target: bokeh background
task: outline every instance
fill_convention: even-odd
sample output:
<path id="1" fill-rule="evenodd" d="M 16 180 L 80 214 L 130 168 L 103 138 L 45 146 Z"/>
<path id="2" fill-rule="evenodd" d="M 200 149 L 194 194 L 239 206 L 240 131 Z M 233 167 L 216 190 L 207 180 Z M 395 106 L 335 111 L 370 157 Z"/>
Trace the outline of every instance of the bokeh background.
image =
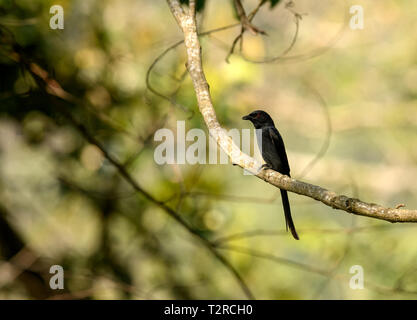
<path id="1" fill-rule="evenodd" d="M 257 299 L 417 299 L 417 226 L 410 224 L 393 224 L 337 211 L 308 198 L 290 193 L 293 215 L 301 240 L 296 242 L 286 231 L 280 198 L 277 189 L 231 165 L 157 165 L 154 160 L 154 132 L 160 128 L 176 129 L 176 121 L 185 120 L 187 129 L 206 127 L 198 110 L 191 82 L 185 73 L 185 53 L 182 44 L 170 51 L 157 62 L 148 78 L 152 88 L 172 101 L 165 100 L 147 88 L 146 77 L 149 67 L 164 50 L 183 38 L 165 1 L 125 0 L 75 0 L 71 1 L 25 0 L 0 0 L 1 47 L 0 53 L 0 299 L 197 299 L 246 298 L 228 270 L 213 257 L 205 247 L 163 211 L 131 188 L 97 147 L 87 142 L 74 125 L 65 118 L 23 64 L 12 59 L 16 51 L 42 68 L 80 103 L 65 104 L 66 108 L 128 171 L 145 190 L 174 209 L 202 236 L 222 244 L 220 251 L 236 267 Z M 241 56 L 238 45 L 228 64 L 225 57 L 240 30 L 239 26 L 202 37 L 204 67 L 219 120 L 224 128 L 251 128 L 240 117 L 260 107 L 271 114 L 285 141 L 293 177 L 351 196 L 390 207 L 401 204 L 417 209 L 417 20 L 417 2 L 404 0 L 368 1 L 297 0 L 289 9 L 283 0 L 272 9 L 265 4 L 252 22 L 267 32 L 268 36 L 245 34 Z M 204 10 L 198 14 L 199 30 L 204 31 L 238 23 L 231 1 L 207 0 Z M 49 267 L 58 264 L 65 269 L 65 290 L 50 290 Z M 349 6 L 358 4 L 364 7 L 364 30 L 349 29 Z M 49 7 L 56 4 L 64 6 L 65 30 L 51 30 Z M 365 282 L 364 290 L 351 290 L 349 269 L 355 265 L 363 266 Z M 249 61 L 281 55 L 291 45 L 296 29 L 294 12 L 301 14 L 296 42 L 284 58 L 272 63 L 253 63 Z M 243 1 L 248 12 L 257 5 L 257 1 Z"/>

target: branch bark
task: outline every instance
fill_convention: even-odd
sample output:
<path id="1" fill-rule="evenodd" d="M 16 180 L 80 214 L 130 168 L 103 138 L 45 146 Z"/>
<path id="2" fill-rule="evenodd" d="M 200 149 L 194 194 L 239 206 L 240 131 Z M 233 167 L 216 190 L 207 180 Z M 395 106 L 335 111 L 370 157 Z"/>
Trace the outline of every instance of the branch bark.
<path id="1" fill-rule="evenodd" d="M 203 117 L 210 134 L 229 157 L 232 163 L 237 165 L 255 175 L 259 178 L 279 188 L 315 199 L 333 208 L 345 211 L 354 214 L 384 220 L 391 222 L 417 222 L 417 210 L 410 210 L 399 208 L 387 208 L 377 204 L 369 203 L 342 195 L 336 193 L 315 185 L 293 179 L 270 169 L 264 170 L 259 170 L 261 164 L 240 150 L 222 128 L 218 122 L 211 98 L 208 84 L 203 69 L 202 64 L 201 49 L 198 37 L 194 10 L 187 10 L 181 6 L 178 0 L 167 0 L 170 9 L 184 35 L 185 45 L 187 53 L 187 68 L 192 80 L 197 99 L 199 109 Z"/>
<path id="2" fill-rule="evenodd" d="M 243 6 L 241 2 L 241 0 L 234 0 L 234 4 L 241 23 L 243 29 L 248 30 L 253 34 L 256 35 L 259 33 L 266 35 L 265 31 L 262 30 L 256 27 L 251 23 L 251 19 L 247 16 Z M 262 5 L 266 1 L 262 1 L 261 0 L 260 5 Z"/>

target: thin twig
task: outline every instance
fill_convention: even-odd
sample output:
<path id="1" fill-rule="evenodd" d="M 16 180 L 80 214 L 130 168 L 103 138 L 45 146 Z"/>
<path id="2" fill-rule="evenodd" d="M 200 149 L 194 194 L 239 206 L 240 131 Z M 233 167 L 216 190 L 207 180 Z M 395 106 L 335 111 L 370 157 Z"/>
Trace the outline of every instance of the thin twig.
<path id="1" fill-rule="evenodd" d="M 180 45 L 184 43 L 184 40 L 180 40 L 167 48 L 160 54 L 156 57 L 149 67 L 146 74 L 146 86 L 149 91 L 161 98 L 168 101 L 173 105 L 185 111 L 190 111 L 192 117 L 193 111 L 186 107 L 178 103 L 173 96 L 174 94 L 168 95 L 170 96 L 164 94 L 160 92 L 151 85 L 150 81 L 150 77 L 154 68 L 163 57 L 171 51 L 176 48 Z M 240 25 L 241 24 L 237 23 L 233 24 L 199 33 L 199 36 L 205 36 L 230 29 Z M 179 87 L 173 92 L 175 93 L 179 88 Z"/>
<path id="2" fill-rule="evenodd" d="M 260 33 L 265 35 L 267 33 L 266 32 L 253 25 L 251 22 L 252 19 L 251 19 L 247 16 L 243 6 L 241 2 L 241 0 L 234 0 L 234 4 L 241 23 L 243 30 L 249 30 L 252 34 L 256 35 Z M 265 0 L 261 0 L 260 4 L 257 6 L 259 7 L 265 3 L 267 2 Z M 254 14 L 250 16 L 253 18 Z"/>
<path id="3" fill-rule="evenodd" d="M 240 42 L 240 51 L 242 51 L 243 43 L 243 35 L 246 30 L 242 22 L 242 25 L 240 33 L 234 40 L 230 49 L 225 59 L 227 63 L 229 63 L 229 59 L 232 54 L 234 53 L 235 47 L 238 42 Z M 244 14 L 246 19 L 249 23 L 249 25 L 252 25 L 251 22 L 260 9 L 266 2 L 265 0 L 261 0 L 258 4 L 256 8 L 250 13 L 248 17 Z"/>

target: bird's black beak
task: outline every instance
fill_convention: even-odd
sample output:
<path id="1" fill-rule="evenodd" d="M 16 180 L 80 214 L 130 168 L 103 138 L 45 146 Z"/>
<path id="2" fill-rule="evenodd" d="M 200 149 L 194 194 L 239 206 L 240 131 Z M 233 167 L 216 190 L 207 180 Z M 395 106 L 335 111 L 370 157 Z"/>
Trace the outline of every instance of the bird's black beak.
<path id="1" fill-rule="evenodd" d="M 245 115 L 247 116 L 242 117 L 242 120 L 251 120 L 251 119 L 250 115 Z"/>

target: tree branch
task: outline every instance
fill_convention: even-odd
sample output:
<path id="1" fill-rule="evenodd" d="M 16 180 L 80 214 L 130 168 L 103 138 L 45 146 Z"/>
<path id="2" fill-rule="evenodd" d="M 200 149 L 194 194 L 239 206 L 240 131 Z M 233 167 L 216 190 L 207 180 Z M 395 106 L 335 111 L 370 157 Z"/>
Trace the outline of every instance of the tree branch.
<path id="1" fill-rule="evenodd" d="M 225 59 L 228 64 L 229 62 L 229 58 L 234 52 L 236 46 L 239 41 L 240 43 L 240 51 L 242 51 L 243 43 L 243 37 L 245 30 L 244 23 L 240 14 L 239 14 L 241 22 L 241 30 L 239 35 L 235 38 L 229 51 Z M 235 8 L 236 6 L 238 13 L 239 11 L 239 4 L 243 12 L 244 19 L 249 22 L 250 25 L 252 25 L 251 22 L 259 10 L 266 2 L 265 0 L 261 0 L 258 4 L 258 5 L 247 17 L 244 11 L 243 7 L 240 1 L 236 0 L 234 1 L 238 3 L 236 4 L 235 2 Z M 265 31 L 262 34 L 266 35 Z"/>
<path id="2" fill-rule="evenodd" d="M 293 179 L 270 169 L 260 170 L 261 164 L 240 150 L 222 128 L 218 122 L 211 98 L 208 84 L 203 71 L 201 56 L 201 49 L 198 37 L 195 16 L 189 13 L 185 13 L 177 0 L 167 0 L 168 4 L 184 35 L 186 51 L 187 51 L 187 67 L 194 86 L 199 108 L 210 134 L 229 157 L 233 163 L 255 175 L 259 178 L 279 188 L 315 199 L 333 208 L 359 215 L 394 222 L 417 222 L 417 210 L 410 210 L 399 208 L 388 208 L 375 204 L 364 202 L 358 199 L 348 197 L 344 195 L 339 195 L 334 192 L 325 189 L 321 187 Z"/>
<path id="3" fill-rule="evenodd" d="M 132 188 L 143 196 L 149 201 L 163 210 L 172 218 L 191 234 L 197 238 L 203 246 L 205 246 L 208 250 L 234 277 L 247 297 L 252 300 L 255 298 L 251 291 L 241 276 L 232 264 L 221 254 L 217 251 L 215 246 L 197 230 L 190 226 L 186 220 L 176 211 L 170 207 L 163 201 L 159 200 L 141 186 L 130 174 L 124 165 L 120 162 L 113 155 L 109 153 L 101 142 L 94 137 L 82 123 L 76 120 L 68 110 L 57 103 L 56 105 L 59 109 L 60 113 L 74 126 L 83 137 L 87 141 L 98 148 L 103 154 L 106 159 L 117 169 L 119 173 Z M 64 90 L 58 82 L 49 76 L 48 72 L 35 63 L 29 61 L 25 55 L 21 51 L 16 42 L 13 47 L 18 51 L 13 51 L 10 56 L 11 60 L 21 64 L 32 76 L 41 89 L 47 94 L 72 105 L 82 104 L 81 100 Z"/>
<path id="4" fill-rule="evenodd" d="M 234 4 L 241 23 L 244 30 L 249 30 L 252 34 L 257 35 L 258 33 L 265 34 L 266 34 L 266 32 L 256 27 L 251 23 L 251 19 L 247 16 L 243 6 L 241 2 L 241 0 L 234 0 Z M 264 4 L 267 1 L 260 1 L 260 6 Z"/>

